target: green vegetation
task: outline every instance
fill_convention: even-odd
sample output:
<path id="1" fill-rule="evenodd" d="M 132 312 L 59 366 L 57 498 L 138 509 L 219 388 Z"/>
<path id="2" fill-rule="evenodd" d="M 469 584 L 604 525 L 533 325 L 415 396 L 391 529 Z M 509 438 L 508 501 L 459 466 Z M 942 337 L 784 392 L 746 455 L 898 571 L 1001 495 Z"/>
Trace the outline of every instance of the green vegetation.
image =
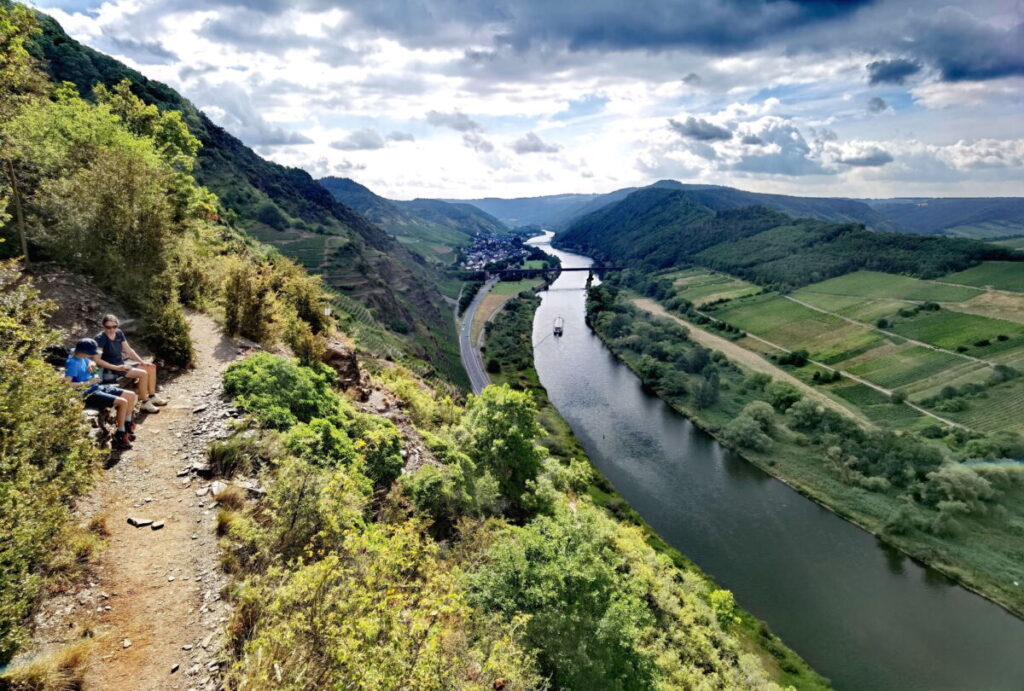
<path id="1" fill-rule="evenodd" d="M 897 546 L 1019 612 L 1024 612 L 1024 600 L 1014 582 L 1020 582 L 1019 534 L 1024 524 L 1024 466 L 1001 458 L 1019 458 L 1024 450 L 1024 437 L 1006 430 L 989 436 L 927 424 L 910 415 L 907 423 L 922 434 L 867 429 L 780 383 L 768 384 L 766 375 L 749 375 L 719 353 L 712 353 L 691 341 L 682 326 L 638 310 L 621 297 L 612 281 L 591 290 L 588 299 L 588 321 L 607 344 L 658 395 L 753 462 Z M 869 410 L 887 405 L 864 390 L 840 384 L 835 389 Z M 928 367 L 927 359 L 943 354 L 925 349 L 912 357 Z M 985 391 L 1015 385 L 1016 377 L 1007 367 L 1006 380 Z M 902 417 L 897 400 L 887 404 Z M 950 398 L 963 397 L 959 389 Z"/>
<path id="2" fill-rule="evenodd" d="M 68 525 L 71 498 L 83 491 L 91 482 L 99 455 L 85 434 L 80 396 L 66 385 L 41 356 L 42 349 L 55 341 L 57 336 L 46 327 L 46 319 L 56 306 L 41 300 L 29 283 L 19 281 L 20 273 L 12 262 L 0 263 L 0 402 L 0 521 L 0 618 L 0 665 L 7 663 L 27 634 L 23 623 L 36 599 L 47 587 L 72 576 L 81 559 L 97 546 L 97 540 L 82 530 Z"/>
<path id="3" fill-rule="evenodd" d="M 580 218 L 553 240 L 557 246 L 581 250 L 599 260 L 611 260 L 650 270 L 695 264 L 729 273 L 762 286 L 789 289 L 863 269 L 931 278 L 967 268 L 984 260 L 1024 261 L 1024 257 L 1011 250 L 972 240 L 872 232 L 857 224 L 838 224 L 809 219 L 795 219 L 765 207 L 724 208 L 702 204 L 697 193 L 662 187 L 648 187 L 632 193 L 624 199 Z"/>
<path id="4" fill-rule="evenodd" d="M 656 277 L 671 281 L 678 290 L 677 295 L 687 300 L 697 306 L 708 303 L 737 298 L 755 294 L 761 290 L 757 287 L 747 282 L 722 274 L 700 269 L 688 269 L 680 271 L 671 271 L 660 275 Z"/>
<path id="5" fill-rule="evenodd" d="M 433 459 L 401 476 L 375 474 L 371 457 L 379 448 L 380 418 L 362 413 L 327 386 L 326 373 L 263 352 L 227 369 L 224 385 L 251 416 L 250 429 L 237 431 L 238 448 L 268 491 L 261 501 L 220 510 L 225 565 L 236 575 L 230 594 L 237 607 L 230 628 L 228 684 L 243 688 L 289 685 L 365 688 L 507 688 L 580 687 L 681 688 L 712 680 L 722 688 L 775 688 L 763 663 L 772 655 L 750 653 L 747 617 L 736 610 L 730 596 L 693 570 L 682 571 L 648 545 L 644 531 L 617 522 L 586 497 L 592 474 L 581 462 L 549 459 L 537 445 L 537 411 L 530 394 L 492 385 L 462 409 L 435 401 L 435 395 L 401 369 L 383 368 L 377 376 L 402 396 Z M 768 633 L 760 637 L 805 689 L 819 687 L 818 679 Z M 403 440 L 388 453 L 398 457 Z M 222 461 L 226 451 L 212 451 Z"/>
<path id="6" fill-rule="evenodd" d="M 1024 270 L 1017 262 L 989 261 L 969 269 L 944 276 L 941 280 L 970 286 L 991 287 L 998 289 L 1019 292 L 1024 292 Z"/>
<path id="7" fill-rule="evenodd" d="M 800 292 L 817 293 L 844 296 L 855 296 L 894 300 L 953 302 L 960 302 L 976 296 L 981 292 L 970 288 L 954 286 L 903 276 L 872 271 L 859 271 L 810 285 Z M 1017 269 L 1024 269 L 1024 266 L 1017 265 Z"/>

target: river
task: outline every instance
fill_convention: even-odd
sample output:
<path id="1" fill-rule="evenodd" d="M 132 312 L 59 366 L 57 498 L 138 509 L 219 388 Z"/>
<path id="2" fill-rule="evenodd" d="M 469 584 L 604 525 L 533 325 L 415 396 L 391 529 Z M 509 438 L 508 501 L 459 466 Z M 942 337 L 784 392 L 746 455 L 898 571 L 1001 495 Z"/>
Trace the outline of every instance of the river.
<path id="1" fill-rule="evenodd" d="M 713 577 L 839 689 L 862 690 L 962 689 L 967 690 L 1024 689 L 1024 621 L 880 543 L 874 536 L 836 516 L 725 449 L 659 399 L 644 392 L 637 377 L 616 359 L 584 322 L 586 272 L 566 272 L 545 292 L 535 318 L 533 337 L 536 368 L 549 397 L 576 434 L 591 459 L 627 502 L 667 541 Z M 590 266 L 590 258 L 550 248 L 549 236 L 529 241 L 559 257 L 565 267 Z M 554 338 L 552 324 L 557 316 L 564 317 L 564 336 Z"/>

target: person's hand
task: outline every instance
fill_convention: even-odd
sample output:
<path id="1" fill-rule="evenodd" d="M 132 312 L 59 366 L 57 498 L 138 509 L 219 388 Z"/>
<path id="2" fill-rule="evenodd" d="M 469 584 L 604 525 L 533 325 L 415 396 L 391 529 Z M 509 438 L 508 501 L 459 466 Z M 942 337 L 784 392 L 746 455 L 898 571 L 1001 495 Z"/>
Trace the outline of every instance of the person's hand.
<path id="1" fill-rule="evenodd" d="M 131 371 L 132 367 L 128 365 L 123 365 L 120 367 L 120 371 L 124 372 L 128 372 Z"/>

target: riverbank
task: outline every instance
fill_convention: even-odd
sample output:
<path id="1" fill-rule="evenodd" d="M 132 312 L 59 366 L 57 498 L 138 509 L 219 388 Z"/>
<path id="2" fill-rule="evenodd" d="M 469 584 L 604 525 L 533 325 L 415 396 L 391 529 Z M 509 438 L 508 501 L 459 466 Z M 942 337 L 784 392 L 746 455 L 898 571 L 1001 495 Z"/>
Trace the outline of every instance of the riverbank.
<path id="1" fill-rule="evenodd" d="M 538 408 L 537 418 L 545 433 L 540 442 L 554 458 L 566 463 L 573 458 L 588 461 L 595 474 L 588 493 L 595 505 L 602 507 L 618 520 L 642 528 L 649 546 L 670 559 L 680 570 L 697 575 L 708 583 L 710 588 L 717 588 L 710 577 L 678 550 L 667 544 L 653 529 L 617 492 L 593 464 L 567 423 L 550 401 L 533 364 L 533 345 L 532 341 L 534 314 L 541 301 L 536 297 L 515 297 L 497 314 L 488 331 L 484 351 L 486 359 L 499 363 L 499 371 L 490 373 L 494 384 L 506 383 L 515 388 L 530 391 Z M 767 624 L 737 606 L 737 631 L 748 651 L 757 655 L 779 684 L 799 689 L 817 689 L 830 688 L 828 682 L 769 630 Z"/>
<path id="2" fill-rule="evenodd" d="M 904 499 L 902 491 L 850 472 L 842 455 L 833 448 L 825 448 L 776 424 L 776 434 L 761 448 L 741 443 L 728 432 L 729 421 L 751 401 L 742 392 L 742 385 L 723 386 L 715 405 L 697 406 L 693 396 L 666 396 L 657 378 L 640 357 L 622 346 L 621 338 L 612 338 L 607 329 L 593 328 L 611 353 L 639 377 L 649 390 L 736 454 L 830 511 L 864 529 L 885 543 L 1018 616 L 1024 616 L 1024 580 L 1020 572 L 1019 531 L 1013 509 L 997 511 L 998 506 L 1019 506 L 1024 494 L 1019 484 L 1006 487 L 1004 500 L 997 506 L 974 515 L 959 515 L 953 524 L 942 524 L 941 513 Z M 635 319 L 665 319 L 652 315 L 635 315 Z"/>

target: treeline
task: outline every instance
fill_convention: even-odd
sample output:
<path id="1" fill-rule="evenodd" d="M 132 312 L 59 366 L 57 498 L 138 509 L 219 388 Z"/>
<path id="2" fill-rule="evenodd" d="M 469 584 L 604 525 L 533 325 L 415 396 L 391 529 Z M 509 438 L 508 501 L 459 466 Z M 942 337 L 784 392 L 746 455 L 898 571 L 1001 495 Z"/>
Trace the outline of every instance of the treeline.
<path id="1" fill-rule="evenodd" d="M 219 526 L 225 541 L 226 563 L 235 576 L 227 682 L 230 688 L 311 687 L 452 689 L 457 688 L 774 688 L 757 657 L 745 651 L 732 631 L 737 619 L 732 598 L 695 574 L 682 572 L 648 546 L 641 531 L 614 521 L 585 495 L 592 478 L 585 462 L 551 460 L 534 444 L 540 432 L 530 394 L 492 385 L 461 409 L 437 397 L 399 369 L 386 368 L 376 376 L 398 394 L 431 457 L 419 467 L 402 466 L 403 437 L 390 422 L 361 413 L 329 387 L 330 372 L 262 353 L 229 368 L 224 384 L 251 417 L 249 427 L 211 449 L 211 461 L 227 473 L 261 474 L 268 494 L 257 502 L 220 494 Z"/>
<path id="2" fill-rule="evenodd" d="M 872 232 L 857 224 L 839 224 L 810 219 L 795 219 L 762 206 L 715 211 L 699 203 L 688 192 L 659 188 L 644 188 L 618 202 L 582 218 L 554 239 L 557 246 L 580 250 L 602 260 L 623 262 L 648 271 L 694 263 L 727 272 L 764 286 L 788 289 L 863 269 L 932 278 L 963 269 L 985 260 L 1024 261 L 1024 253 L 972 240 Z"/>
<path id="3" fill-rule="evenodd" d="M 771 467 L 782 461 L 787 468 L 798 457 L 845 485 L 865 490 L 890 506 L 877 528 L 882 532 L 910 539 L 909 545 L 918 547 L 937 537 L 947 564 L 962 559 L 956 544 L 973 530 L 1003 532 L 1015 530 L 997 519 L 1024 489 L 1024 465 L 999 460 L 1024 458 L 1024 436 L 1004 431 L 986 436 L 960 428 L 929 428 L 923 435 L 868 429 L 852 419 L 804 396 L 792 386 L 760 374 L 746 374 L 719 352 L 711 352 L 690 340 L 684 326 L 637 309 L 619 294 L 619 287 L 605 283 L 589 290 L 587 305 L 588 321 L 614 353 L 636 372 L 646 386 L 682 412 L 700 422 L 722 442 Z M 1020 611 L 1020 599 L 1001 583 L 986 590 L 998 593 Z M 974 392 L 950 388 L 941 395 L 951 401 Z M 1000 565 L 1013 558 L 1008 552 L 984 555 Z M 862 510 L 863 506 L 838 506 L 845 511 Z M 991 585 L 994 572 L 982 574 Z"/>
<path id="4" fill-rule="evenodd" d="M 19 258 L 26 247 L 32 260 L 54 260 L 105 288 L 142 319 L 144 337 L 162 362 L 185 366 L 194 356 L 184 307 L 204 309 L 221 317 L 228 331 L 271 345 L 283 339 L 305 362 L 317 361 L 330 325 L 320 280 L 306 275 L 296 264 L 245 239 L 223 223 L 218 198 L 195 182 L 193 171 L 198 144 L 175 111 L 159 111 L 133 95 L 126 84 L 96 89 L 88 101 L 67 85 L 51 85 L 25 49 L 37 28 L 34 13 L 19 5 L 0 4 L 0 189 L 0 254 Z M 42 357 L 43 350 L 67 337 L 44 326 L 57 305 L 40 301 L 22 262 L 9 258 L 0 265 L 0 538 L 0 664 L 6 663 L 25 637 L 24 621 L 37 597 L 48 587 L 59 585 L 83 565 L 100 537 L 68 524 L 70 500 L 90 485 L 99 459 L 86 434 L 80 397 Z"/>

